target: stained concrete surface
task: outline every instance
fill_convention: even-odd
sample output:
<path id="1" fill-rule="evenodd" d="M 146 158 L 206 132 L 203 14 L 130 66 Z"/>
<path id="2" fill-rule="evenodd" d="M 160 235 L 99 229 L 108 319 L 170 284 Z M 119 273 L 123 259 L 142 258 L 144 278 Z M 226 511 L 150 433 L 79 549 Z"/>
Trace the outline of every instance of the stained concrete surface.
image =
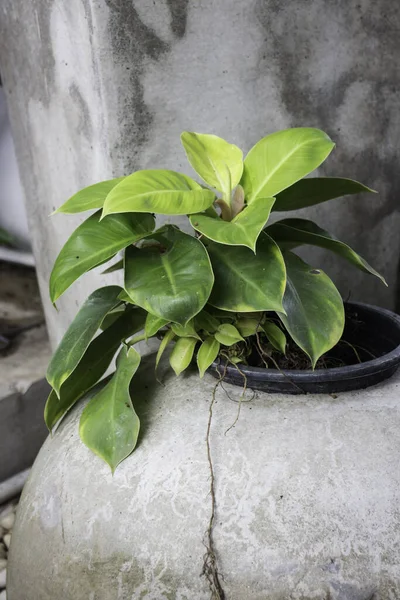
<path id="1" fill-rule="evenodd" d="M 399 374 L 384 385 L 333 397 L 326 395 L 296 396 L 249 394 L 243 403 L 236 425 L 230 429 L 237 416 L 241 389 L 226 385 L 217 391 L 212 420 L 210 443 L 215 475 L 216 510 L 214 540 L 221 581 L 228 600 L 397 600 L 400 596 L 400 472 L 398 466 L 400 439 Z M 211 511 L 210 478 L 205 439 L 214 381 L 208 374 L 202 382 L 195 373 L 177 378 L 171 373 L 164 378 L 164 387 L 155 382 L 153 361 L 146 357 L 132 386 L 133 402 L 142 423 L 140 443 L 134 453 L 111 474 L 110 469 L 81 443 L 77 432 L 82 402 L 43 446 L 22 496 L 11 545 L 8 600 L 137 600 L 207 600 L 211 597 L 206 580 L 201 575 L 205 550 L 203 542 Z"/>

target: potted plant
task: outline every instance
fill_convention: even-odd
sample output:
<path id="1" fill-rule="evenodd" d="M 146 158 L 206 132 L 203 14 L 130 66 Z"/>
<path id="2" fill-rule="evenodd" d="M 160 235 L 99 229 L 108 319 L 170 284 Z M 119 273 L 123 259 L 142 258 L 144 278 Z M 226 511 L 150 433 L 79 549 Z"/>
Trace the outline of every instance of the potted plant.
<path id="1" fill-rule="evenodd" d="M 310 128 L 295 128 L 274 133 L 260 140 L 243 159 L 242 150 L 217 136 L 183 132 L 181 139 L 189 161 L 202 183 L 178 172 L 157 169 L 138 171 L 128 176 L 95 184 L 77 193 L 55 212 L 70 214 L 90 210 L 96 211 L 77 228 L 58 255 L 50 279 L 50 295 L 53 303 L 83 274 L 114 259 L 105 272 L 121 271 L 121 285 L 105 286 L 92 293 L 79 311 L 52 358 L 47 375 L 52 390 L 46 404 L 45 419 L 50 432 L 66 416 L 75 425 L 78 413 L 71 410 L 84 395 L 87 399 L 79 418 L 79 435 L 86 446 L 108 464 L 112 471 L 136 449 L 140 428 L 138 405 L 143 402 L 144 381 L 148 387 L 156 375 L 148 375 L 151 360 L 156 370 L 165 351 L 170 348 L 168 362 L 177 376 L 189 369 L 190 375 L 177 384 L 166 383 L 169 392 L 186 385 L 187 395 L 204 385 L 195 383 L 192 365 L 196 363 L 200 379 L 208 372 L 224 381 L 255 390 L 292 393 L 317 392 L 333 393 L 365 387 L 383 380 L 395 372 L 399 362 L 400 321 L 393 313 L 357 303 L 344 303 L 332 280 L 316 265 L 307 265 L 295 252 L 302 244 L 326 248 L 368 274 L 385 281 L 357 252 L 308 219 L 291 217 L 269 222 L 271 213 L 297 210 L 346 195 L 374 191 L 354 180 L 330 177 L 306 177 L 326 159 L 335 145 L 323 131 Z M 210 395 L 210 379 L 203 382 L 211 403 L 207 432 L 208 463 L 211 471 L 212 516 L 207 531 L 204 571 L 215 598 L 225 597 L 218 571 L 212 535 L 215 513 L 214 475 L 209 440 L 215 391 Z M 156 227 L 155 214 L 175 216 L 186 215 L 193 231 L 190 235 L 173 224 Z M 141 358 L 134 345 L 155 336 L 160 340 L 158 352 L 145 360 L 145 366 L 139 370 Z M 143 576 L 137 576 L 132 598 L 203 597 L 195 585 L 186 595 L 144 595 Z M 152 430 L 147 422 L 139 447 L 129 462 L 135 464 Z M 98 385 L 116 355 L 114 375 Z M 47 597 L 41 586 L 41 600 L 61 594 L 61 587 L 54 587 Z M 260 598 L 264 596 L 235 594 L 231 597 Z M 65 592 L 64 598 L 89 598 Z M 49 444 L 57 444 L 58 431 Z M 158 395 L 168 393 L 160 385 Z"/>

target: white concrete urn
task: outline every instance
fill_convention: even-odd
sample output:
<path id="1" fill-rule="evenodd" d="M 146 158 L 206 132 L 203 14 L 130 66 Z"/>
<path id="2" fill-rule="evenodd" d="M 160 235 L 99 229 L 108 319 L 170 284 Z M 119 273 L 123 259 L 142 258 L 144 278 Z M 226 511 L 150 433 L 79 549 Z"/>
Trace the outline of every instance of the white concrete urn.
<path id="1" fill-rule="evenodd" d="M 206 549 L 204 543 L 211 512 L 210 471 L 207 453 L 206 434 L 215 380 L 207 374 L 203 381 L 193 372 L 177 378 L 168 372 L 163 386 L 155 382 L 153 361 L 146 359 L 135 382 L 133 399 L 142 423 L 142 436 L 136 451 L 111 475 L 109 468 L 82 444 L 78 435 L 78 422 L 84 401 L 78 405 L 41 449 L 21 499 L 11 545 L 8 578 L 7 600 L 208 600 L 215 597 L 230 600 L 395 600 L 400 598 L 400 424 L 399 377 L 366 391 L 343 393 L 337 397 L 321 396 L 247 395 L 235 426 L 229 429 L 237 417 L 241 388 L 228 385 L 220 386 L 215 396 L 209 441 L 214 472 L 216 510 L 213 533 L 214 547 L 221 588 L 219 595 L 211 592 L 206 576 L 201 576 Z"/>

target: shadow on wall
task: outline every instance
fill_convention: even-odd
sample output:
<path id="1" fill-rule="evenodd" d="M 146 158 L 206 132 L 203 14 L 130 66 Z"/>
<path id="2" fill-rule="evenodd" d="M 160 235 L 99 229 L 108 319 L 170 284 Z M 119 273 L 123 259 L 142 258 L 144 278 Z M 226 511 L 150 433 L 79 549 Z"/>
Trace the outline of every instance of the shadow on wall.
<path id="1" fill-rule="evenodd" d="M 22 249 L 28 250 L 30 247 L 30 238 L 24 203 L 23 197 L 23 193 L 19 176 L 12 136 L 7 111 L 5 95 L 0 80 L 0 227 L 2 227 L 14 237 L 18 246 Z"/>

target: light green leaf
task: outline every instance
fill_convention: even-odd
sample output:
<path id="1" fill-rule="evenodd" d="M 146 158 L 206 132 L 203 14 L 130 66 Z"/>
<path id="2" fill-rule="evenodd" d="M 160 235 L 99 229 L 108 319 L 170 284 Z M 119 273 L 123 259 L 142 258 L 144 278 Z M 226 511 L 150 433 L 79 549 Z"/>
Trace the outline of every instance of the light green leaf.
<path id="1" fill-rule="evenodd" d="M 169 329 L 161 341 L 156 357 L 156 368 L 157 368 L 162 356 L 168 345 L 174 338 L 175 337 L 175 333 L 170 329 Z"/>
<path id="2" fill-rule="evenodd" d="M 226 346 L 232 346 L 240 341 L 244 341 L 242 337 L 236 327 L 230 324 L 221 324 L 218 328 L 217 332 L 215 334 L 215 339 L 222 344 Z"/>
<path id="3" fill-rule="evenodd" d="M 145 334 L 147 339 L 156 335 L 159 330 L 169 323 L 169 321 L 153 315 L 148 312 L 145 325 Z"/>
<path id="4" fill-rule="evenodd" d="M 194 317 L 196 331 L 202 330 L 210 333 L 214 333 L 217 329 L 219 325 L 219 321 L 205 310 L 202 310 L 199 314 Z"/>
<path id="5" fill-rule="evenodd" d="M 171 325 L 171 328 L 174 332 L 176 336 L 181 337 L 193 337 L 199 340 L 201 339 L 197 332 L 195 326 L 195 322 L 192 318 L 186 325 L 174 324 Z"/>
<path id="6" fill-rule="evenodd" d="M 301 179 L 278 194 L 274 205 L 271 211 L 286 211 L 295 210 L 314 205 L 344 196 L 363 192 L 376 193 L 375 191 L 354 180 L 344 178 L 326 177 L 312 178 Z"/>
<path id="7" fill-rule="evenodd" d="M 267 136 L 258 142 L 250 151 L 244 160 L 244 170 L 241 183 L 245 191 L 247 204 L 249 204 L 259 197 L 275 197 L 277 193 L 287 188 L 317 168 L 327 157 L 335 145 L 326 134 L 318 129 L 308 128 L 294 128 L 280 131 Z"/>
<path id="8" fill-rule="evenodd" d="M 83 411 L 80 419 L 79 432 L 82 440 L 86 446 L 106 462 L 110 466 L 113 473 L 120 462 L 124 460 L 134 449 L 136 445 L 140 426 L 139 419 L 133 407 L 129 391 L 130 381 L 140 365 L 140 355 L 134 348 L 124 346 L 117 359 L 116 370 L 111 379 L 104 388 L 97 393 L 89 402 Z"/>
<path id="9" fill-rule="evenodd" d="M 194 351 L 197 341 L 197 340 L 192 337 L 185 338 L 181 336 L 177 341 L 171 353 L 170 358 L 170 364 L 174 371 L 177 376 L 187 368 L 190 364 L 192 360 Z"/>
<path id="10" fill-rule="evenodd" d="M 227 311 L 240 312 L 273 311 L 283 311 L 282 300 L 286 283 L 285 264 L 281 253 L 275 242 L 263 232 L 258 239 L 256 250 L 256 256 L 250 249 L 237 246 L 228 246 L 207 242 L 207 249 L 210 256 L 215 277 L 215 283 L 209 301 L 211 305 Z"/>
<path id="11" fill-rule="evenodd" d="M 190 163 L 193 168 L 197 173 L 207 184 L 221 192 L 224 198 L 230 202 L 231 191 L 239 182 L 241 178 L 243 170 L 243 155 L 241 150 L 236 146 L 215 135 L 201 134 L 190 132 L 183 132 L 181 136 L 181 140 Z"/>
<path id="12" fill-rule="evenodd" d="M 215 242 L 228 245 L 241 246 L 246 246 L 255 252 L 257 239 L 268 220 L 274 202 L 274 198 L 257 198 L 251 205 L 246 207 L 231 221 L 225 221 L 220 218 L 216 219 L 202 214 L 198 214 L 190 216 L 190 222 L 193 228 Z"/>
<path id="13" fill-rule="evenodd" d="M 118 251 L 137 241 L 154 229 L 154 217 L 148 214 L 114 215 L 99 222 L 100 216 L 100 211 L 87 219 L 75 230 L 58 255 L 50 277 L 50 296 L 53 303 L 68 287 L 83 274 L 89 270 L 114 256 Z"/>
<path id="14" fill-rule="evenodd" d="M 123 181 L 124 177 L 117 178 L 97 183 L 81 190 L 74 195 L 55 211 L 53 214 L 60 213 L 72 214 L 82 212 L 88 210 L 102 208 L 106 197 L 112 189 L 122 181 Z"/>
<path id="15" fill-rule="evenodd" d="M 310 357 L 313 368 L 320 356 L 335 346 L 342 336 L 345 319 L 343 303 L 341 296 L 330 278 L 321 270 L 312 268 L 293 253 L 289 252 L 284 254 L 287 271 L 287 284 L 283 304 L 287 315 L 279 314 L 285 327 L 298 346 Z"/>
<path id="16" fill-rule="evenodd" d="M 217 357 L 219 353 L 220 349 L 220 343 L 212 336 L 208 336 L 205 340 L 201 345 L 198 351 L 197 356 L 197 364 L 199 369 L 200 377 L 203 377 L 205 372 L 211 365 Z"/>
<path id="17" fill-rule="evenodd" d="M 292 247 L 307 244 L 327 249 L 341 256 L 358 268 L 363 271 L 376 276 L 387 286 L 385 279 L 360 256 L 347 245 L 336 238 L 331 234 L 318 226 L 312 221 L 304 219 L 286 219 L 277 222 L 267 228 L 268 234 L 279 244 L 289 242 Z"/>
<path id="18" fill-rule="evenodd" d="M 60 391 L 60 399 L 52 389 L 46 403 L 44 416 L 47 427 L 51 431 L 55 425 L 86 392 L 92 388 L 100 378 L 104 375 L 121 343 L 125 339 L 136 333 L 143 328 L 146 314 L 142 309 L 129 307 L 118 319 L 91 342 L 79 363 L 71 375 L 62 385 Z"/>
<path id="19" fill-rule="evenodd" d="M 236 326 L 240 333 L 244 337 L 249 337 L 256 334 L 260 327 L 260 319 L 252 317 L 240 317 L 236 322 Z"/>
<path id="20" fill-rule="evenodd" d="M 286 353 L 286 337 L 283 331 L 272 321 L 266 321 L 262 326 L 265 333 L 270 343 L 275 349 L 284 354 Z"/>
<path id="21" fill-rule="evenodd" d="M 134 173 L 126 178 L 109 193 L 104 204 L 102 217 L 114 213 L 137 212 L 153 213 L 171 215 L 190 214 L 200 212 L 212 205 L 215 195 L 211 190 L 205 189 L 188 176 L 170 170 L 142 170 Z"/>
<path id="22" fill-rule="evenodd" d="M 112 310 L 120 302 L 118 296 L 121 291 L 120 286 L 106 286 L 95 291 L 89 296 L 79 311 L 63 337 L 52 358 L 48 367 L 46 376 L 49 383 L 55 391 L 58 397 L 60 396 L 60 388 L 63 383 L 71 374 L 77 366 L 88 346 L 91 340 L 99 328 L 106 314 Z"/>
<path id="23" fill-rule="evenodd" d="M 201 310 L 207 301 L 211 291 L 214 279 L 208 254 L 200 241 L 172 226 L 167 226 L 153 235 L 152 239 L 159 243 L 160 247 L 145 248 L 139 249 L 132 246 L 127 249 L 125 255 L 125 288 L 134 303 L 155 315 L 167 320 L 184 325 Z"/>

